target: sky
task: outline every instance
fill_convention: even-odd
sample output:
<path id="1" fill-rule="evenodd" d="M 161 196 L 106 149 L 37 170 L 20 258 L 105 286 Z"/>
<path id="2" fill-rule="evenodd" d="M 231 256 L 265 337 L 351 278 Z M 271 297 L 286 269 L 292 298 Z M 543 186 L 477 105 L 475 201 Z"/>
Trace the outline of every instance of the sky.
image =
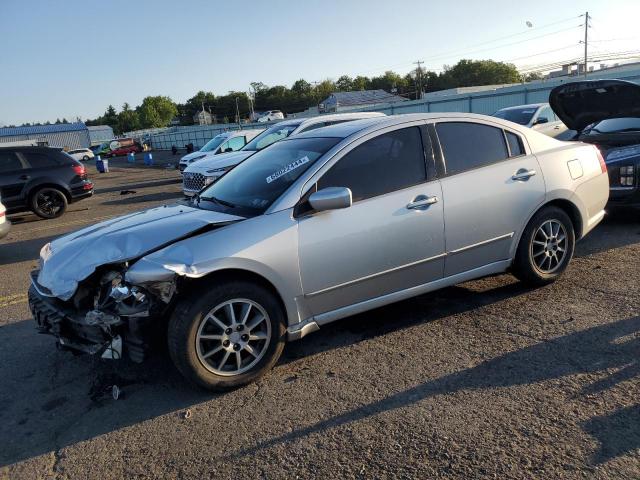
<path id="1" fill-rule="evenodd" d="M 0 51 L 0 125 L 98 117 L 110 103 L 119 110 L 125 101 L 136 107 L 146 95 L 167 95 L 177 102 L 184 102 L 200 90 L 223 94 L 230 90 L 247 91 L 251 81 L 288 86 L 301 77 L 311 82 L 346 75 L 378 75 L 389 69 L 405 74 L 416 66 L 411 62 L 424 61 L 423 68 L 439 71 L 463 58 L 509 61 L 524 69 L 583 56 L 584 12 L 588 10 L 593 17 L 589 34 L 591 52 L 603 55 L 607 52 L 640 51 L 640 32 L 637 27 L 640 16 L 640 0 L 537 0 L 529 3 L 515 0 L 465 0 L 443 1 L 417 0 L 271 0 L 267 1 L 113 0 L 66 0 L 62 1 L 0 0 L 0 31 L 3 39 Z"/>

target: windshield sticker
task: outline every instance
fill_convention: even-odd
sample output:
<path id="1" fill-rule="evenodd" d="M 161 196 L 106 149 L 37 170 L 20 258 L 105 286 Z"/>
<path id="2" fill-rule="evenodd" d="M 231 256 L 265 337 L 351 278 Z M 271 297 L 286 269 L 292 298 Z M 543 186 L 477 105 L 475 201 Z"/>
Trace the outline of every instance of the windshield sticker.
<path id="1" fill-rule="evenodd" d="M 298 168 L 303 165 L 309 162 L 309 157 L 305 156 L 285 166 L 267 177 L 265 182 L 270 183 L 276 180 L 287 173 Z"/>

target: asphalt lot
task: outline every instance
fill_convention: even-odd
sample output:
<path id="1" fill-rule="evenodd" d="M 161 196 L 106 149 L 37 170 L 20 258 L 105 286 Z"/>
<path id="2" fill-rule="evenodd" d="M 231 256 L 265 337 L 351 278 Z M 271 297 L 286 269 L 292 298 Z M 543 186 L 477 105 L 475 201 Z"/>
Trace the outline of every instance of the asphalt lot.
<path id="1" fill-rule="evenodd" d="M 11 217 L 15 227 L 0 244 L 0 478 L 23 479 L 52 478 L 370 478 L 640 478 L 640 215 L 630 212 L 611 216 L 577 247 L 577 255 L 564 277 L 555 285 L 527 291 L 511 275 L 502 275 L 457 286 L 343 320 L 288 346 L 278 366 L 260 382 L 228 393 L 212 395 L 189 388 L 161 352 L 144 365 L 112 362 L 56 351 L 52 337 L 37 335 L 26 304 L 29 271 L 35 266 L 39 248 L 54 237 L 102 219 L 179 199 L 180 187 L 175 169 L 136 167 L 115 167 L 110 174 L 92 176 L 98 189 L 95 197 L 72 205 L 64 218 L 45 221 L 29 214 Z M 109 387 L 116 383 L 123 390 L 120 399 L 114 401 Z"/>

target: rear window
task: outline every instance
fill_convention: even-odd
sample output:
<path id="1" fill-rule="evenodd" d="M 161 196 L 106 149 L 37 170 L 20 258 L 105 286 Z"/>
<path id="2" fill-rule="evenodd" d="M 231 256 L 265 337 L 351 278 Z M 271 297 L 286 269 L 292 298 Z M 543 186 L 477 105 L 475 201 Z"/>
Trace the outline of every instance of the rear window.
<path id="1" fill-rule="evenodd" d="M 528 108 L 518 109 L 511 108 L 497 111 L 493 116 L 510 121 L 517 123 L 521 125 L 527 125 L 531 120 L 536 111 L 536 107 L 532 107 Z"/>

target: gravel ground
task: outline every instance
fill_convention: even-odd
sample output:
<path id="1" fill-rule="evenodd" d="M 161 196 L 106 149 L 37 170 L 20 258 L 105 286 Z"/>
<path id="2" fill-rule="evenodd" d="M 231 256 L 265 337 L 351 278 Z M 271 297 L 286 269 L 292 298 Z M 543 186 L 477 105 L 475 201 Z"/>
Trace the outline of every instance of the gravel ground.
<path id="1" fill-rule="evenodd" d="M 125 167 L 120 164 L 107 175 L 95 175 L 97 195 L 74 205 L 62 219 L 46 221 L 27 215 L 12 218 L 16 224 L 8 237 L 0 243 L 0 382 L 0 478 L 22 479 L 45 478 L 330 478 L 640 478 L 640 220 L 637 212 L 611 216 L 578 246 L 576 257 L 563 278 L 554 285 L 534 290 L 525 289 L 509 274 L 470 282 L 340 321 L 288 346 L 278 366 L 260 382 L 225 394 L 211 395 L 188 387 L 162 352 L 143 365 L 112 362 L 56 351 L 52 337 L 37 335 L 26 304 L 27 273 L 35 265 L 39 248 L 53 237 L 101 219 L 178 199 L 177 171 L 161 168 Z M 111 395 L 110 385 L 118 384 L 123 392 L 116 402 Z M 134 194 L 120 195 L 122 189 L 135 190 Z"/>

